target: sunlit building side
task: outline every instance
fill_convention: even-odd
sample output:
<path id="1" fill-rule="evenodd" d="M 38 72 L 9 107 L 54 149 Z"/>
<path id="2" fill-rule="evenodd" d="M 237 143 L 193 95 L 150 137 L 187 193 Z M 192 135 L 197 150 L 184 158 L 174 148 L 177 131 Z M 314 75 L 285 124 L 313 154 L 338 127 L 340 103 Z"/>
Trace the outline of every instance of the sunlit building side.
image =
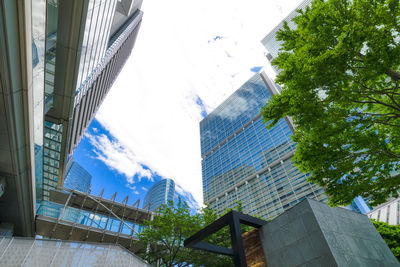
<path id="1" fill-rule="evenodd" d="M 163 204 L 167 204 L 169 202 L 167 201 L 172 201 L 174 200 L 175 190 L 175 182 L 171 179 L 162 179 L 151 187 L 146 194 L 146 195 L 144 199 L 143 208 L 150 204 L 150 210 L 153 211 Z"/>
<path id="2" fill-rule="evenodd" d="M 83 192 L 87 192 L 90 188 L 92 178 L 91 174 L 71 157 L 67 163 L 67 173 L 64 184 L 64 188 L 72 189 L 77 190 Z"/>
<path id="3" fill-rule="evenodd" d="M 268 130 L 262 120 L 260 113 L 261 109 L 267 101 L 277 90 L 272 81 L 263 73 L 254 75 L 205 118 L 200 123 L 203 188 L 204 201 L 221 214 L 226 210 L 237 206 L 237 202 L 241 202 L 244 212 L 253 215 L 259 216 L 265 219 L 275 217 L 307 197 L 322 201 L 327 201 L 327 197 L 319 186 L 306 182 L 308 174 L 301 173 L 293 164 L 292 159 L 297 145 L 291 140 L 292 128 L 290 120 L 282 119 L 272 128 Z"/>
<path id="4" fill-rule="evenodd" d="M 400 225 L 400 198 L 396 198 L 398 199 L 393 199 L 386 202 L 376 207 L 374 207 L 374 209 L 370 211 L 366 214 L 370 219 L 375 219 L 375 220 L 387 223 L 391 225 Z"/>

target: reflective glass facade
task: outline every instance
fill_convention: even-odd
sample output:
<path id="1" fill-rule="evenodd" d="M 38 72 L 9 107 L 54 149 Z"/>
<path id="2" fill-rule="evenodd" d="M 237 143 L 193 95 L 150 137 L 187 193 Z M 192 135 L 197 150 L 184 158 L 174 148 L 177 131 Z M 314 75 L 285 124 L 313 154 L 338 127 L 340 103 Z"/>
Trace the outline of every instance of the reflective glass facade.
<path id="1" fill-rule="evenodd" d="M 104 56 L 106 51 L 109 38 L 110 31 L 117 2 L 117 0 L 89 0 L 84 33 L 83 40 L 77 84 L 76 88 L 79 92 L 81 86 Z"/>
<path id="2" fill-rule="evenodd" d="M 66 176 L 66 159 L 71 155 L 102 101 L 107 93 L 133 47 L 140 24 L 142 13 L 138 10 L 141 1 L 124 2 L 126 6 L 134 7 L 126 14 L 118 13 L 117 6 L 122 4 L 116 0 L 89 0 L 76 5 L 77 10 L 81 8 L 82 13 L 76 12 L 82 19 L 81 24 L 74 25 L 75 29 L 70 32 L 58 23 L 69 23 L 70 16 L 63 16 L 62 7 L 75 5 L 71 2 L 58 0 L 41 1 L 33 1 L 36 5 L 41 7 L 41 14 L 32 18 L 34 25 L 41 23 L 40 40 L 34 39 L 32 45 L 33 65 L 36 69 L 41 67 L 41 81 L 37 83 L 41 93 L 41 111 L 34 112 L 41 124 L 40 142 L 41 151 L 39 147 L 34 151 L 38 153 L 37 173 L 43 173 L 43 177 L 38 176 L 36 183 L 37 189 L 37 201 L 49 200 L 49 190 L 62 187 Z M 64 89 L 59 80 L 65 78 L 62 73 L 76 73 L 72 98 L 68 94 L 69 87 Z M 77 56 L 76 65 L 62 65 L 70 63 L 63 56 L 73 47 L 79 52 L 71 55 Z M 75 46 L 66 48 L 63 42 L 73 41 Z M 118 28 L 114 23 L 114 14 L 118 14 Z M 88 182 L 83 178 L 81 190 Z M 116 28 L 115 34 L 110 34 L 112 26 Z M 75 121 L 65 122 L 71 119 L 71 112 Z M 73 110 L 67 113 L 68 108 Z"/>
<path id="3" fill-rule="evenodd" d="M 73 189 L 83 192 L 87 192 L 90 188 L 91 182 L 92 177 L 89 172 L 71 158 L 68 162 L 67 165 L 67 172 L 64 184 L 64 188 Z"/>
<path id="4" fill-rule="evenodd" d="M 122 234 L 129 236 L 136 236 L 141 226 L 130 221 L 122 221 L 117 218 L 100 214 L 95 211 L 87 211 L 79 209 L 74 208 L 67 206 L 63 212 L 64 205 L 48 201 L 42 201 L 42 202 L 37 212 L 37 215 L 44 216 L 55 219 L 59 219 L 59 223 L 65 223 L 69 224 L 73 223 L 79 225 L 76 227 L 88 227 L 92 229 L 104 230 Z M 60 218 L 61 211 L 62 214 Z"/>
<path id="5" fill-rule="evenodd" d="M 291 130 L 286 120 L 279 121 L 276 126 L 269 130 L 265 127 L 259 114 L 262 107 L 271 96 L 272 90 L 268 89 L 260 75 L 256 74 L 204 119 L 200 123 L 203 187 L 204 201 L 210 204 L 211 208 L 215 209 L 222 214 L 226 209 L 235 207 L 238 200 L 242 203 L 244 212 L 265 218 L 270 218 L 276 216 L 306 197 L 326 201 L 327 198 L 322 189 L 315 185 L 306 182 L 307 175 L 300 172 L 294 165 L 291 160 L 297 145 L 290 139 Z"/>
<path id="6" fill-rule="evenodd" d="M 33 95 L 34 109 L 33 113 L 34 141 L 35 181 L 39 186 L 36 191 L 36 196 L 39 201 L 42 199 L 42 190 L 43 154 L 43 110 L 44 106 L 43 102 L 44 98 L 45 56 L 45 42 L 46 36 L 45 32 L 46 24 L 46 0 L 37 0 L 32 2 L 32 77 Z"/>
<path id="7" fill-rule="evenodd" d="M 163 204 L 167 204 L 168 201 L 173 201 L 175 192 L 175 184 L 173 180 L 169 179 L 164 179 L 158 182 L 150 188 L 145 197 L 143 207 L 144 209 L 150 202 L 150 210 L 152 211 L 159 207 L 159 206 Z"/>
<path id="8" fill-rule="evenodd" d="M 44 110 L 46 114 L 53 105 L 54 83 L 55 76 L 56 52 L 57 33 L 58 13 L 58 0 L 47 1 L 47 7 L 46 30 L 46 59 L 45 70 L 44 93 L 45 101 Z"/>
<path id="9" fill-rule="evenodd" d="M 44 135 L 44 139 L 43 162 L 43 183 L 42 187 L 43 189 L 43 193 L 42 200 L 49 200 L 49 190 L 56 188 L 59 177 L 59 172 L 61 144 L 62 138 L 62 124 L 56 124 L 46 121 L 45 120 Z"/>
<path id="10" fill-rule="evenodd" d="M 311 5 L 312 0 L 304 0 L 284 19 L 270 32 L 263 38 L 262 43 L 268 51 L 269 55 L 268 57 L 270 61 L 277 57 L 280 48 L 282 43 L 281 41 L 276 40 L 276 32 L 283 28 L 284 22 L 287 22 L 289 27 L 293 28 L 295 25 L 292 19 L 298 16 L 297 10 L 301 9 L 304 10 L 307 6 Z M 274 67 L 275 71 L 279 70 Z"/>

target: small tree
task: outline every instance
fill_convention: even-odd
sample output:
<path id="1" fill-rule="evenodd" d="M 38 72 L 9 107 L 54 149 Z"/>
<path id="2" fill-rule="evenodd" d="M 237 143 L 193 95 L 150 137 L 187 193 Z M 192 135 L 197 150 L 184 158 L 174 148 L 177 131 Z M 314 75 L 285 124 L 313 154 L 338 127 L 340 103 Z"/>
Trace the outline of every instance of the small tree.
<path id="1" fill-rule="evenodd" d="M 145 249 L 139 255 L 151 264 L 170 267 L 175 266 L 232 266 L 232 261 L 230 257 L 221 255 L 212 254 L 202 251 L 186 248 L 183 245 L 185 239 L 191 236 L 204 227 L 216 220 L 218 216 L 215 211 L 207 207 L 202 209 L 196 214 L 192 214 L 188 204 L 179 198 L 177 203 L 170 202 L 166 205 L 162 205 L 159 210 L 159 216 L 155 216 L 152 221 L 145 221 L 144 225 L 147 226 L 139 235 L 139 242 L 144 244 Z M 209 237 L 206 241 L 221 246 L 230 246 L 230 238 L 229 229 L 223 228 L 217 233 Z"/>
<path id="2" fill-rule="evenodd" d="M 395 257 L 399 260 L 400 260 L 400 225 L 389 225 L 388 223 L 377 221 L 373 219 L 370 221 L 372 221 L 377 230 L 385 241 L 388 246 L 391 250 Z"/>
<path id="3" fill-rule="evenodd" d="M 277 33 L 277 39 L 283 42 L 279 55 L 273 62 L 282 72 L 277 76 L 277 82 L 282 85 L 281 94 L 273 96 L 262 111 L 264 122 L 273 127 L 278 121 L 286 116 L 292 117 L 296 128 L 292 139 L 298 144 L 294 159 L 296 165 L 302 172 L 312 172 L 308 180 L 324 187 L 332 205 L 349 205 L 356 196 L 369 197 L 372 205 L 383 203 L 390 197 L 397 197 L 400 186 L 399 164 L 400 158 L 400 6 L 399 0 L 316 0 L 293 20 L 297 27 L 291 28 L 285 23 L 284 28 Z"/>

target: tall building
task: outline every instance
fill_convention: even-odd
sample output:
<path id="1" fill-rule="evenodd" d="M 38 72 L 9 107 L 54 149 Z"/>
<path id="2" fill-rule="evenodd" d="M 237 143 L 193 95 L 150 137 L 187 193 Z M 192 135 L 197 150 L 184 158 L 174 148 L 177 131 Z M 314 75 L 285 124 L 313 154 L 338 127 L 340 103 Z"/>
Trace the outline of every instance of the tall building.
<path id="1" fill-rule="evenodd" d="M 211 113 L 200 122 L 203 188 L 204 201 L 221 214 L 227 209 L 236 207 L 238 201 L 242 203 L 243 211 L 249 214 L 259 216 L 266 219 L 274 217 L 291 207 L 306 197 L 326 201 L 327 197 L 321 188 L 306 181 L 308 175 L 302 173 L 294 166 L 292 159 L 297 145 L 291 140 L 292 128 L 290 120 L 282 119 L 271 130 L 267 130 L 260 115 L 261 109 L 272 95 L 278 92 L 273 83 L 265 74 L 266 73 L 256 74 L 238 89 Z"/>
<path id="2" fill-rule="evenodd" d="M 86 192 L 89 190 L 91 183 L 92 177 L 89 172 L 78 163 L 74 161 L 73 157 L 72 157 L 68 160 L 67 165 L 67 173 L 66 175 L 64 184 L 64 188 L 77 190 L 82 192 Z"/>
<path id="3" fill-rule="evenodd" d="M 12 223 L 15 235 L 31 236 L 35 234 L 36 204 L 43 200 L 49 200 L 49 191 L 56 188 L 62 189 L 66 172 L 66 161 L 72 154 L 128 57 L 134 45 L 140 26 L 143 14 L 140 10 L 142 0 L 28 0 L 14 1 L 0 0 L 0 178 L 5 178 L 5 191 L 0 200 L 0 221 Z"/>
<path id="4" fill-rule="evenodd" d="M 300 10 L 304 10 L 307 6 L 311 5 L 312 0 L 304 0 L 292 11 L 272 30 L 263 38 L 261 42 L 267 50 L 267 59 L 270 61 L 277 57 L 280 48 L 282 43 L 281 41 L 276 40 L 276 33 L 281 29 L 282 29 L 285 22 L 289 24 L 287 25 L 292 28 L 296 25 L 295 24 L 292 20 L 294 18 L 298 15 L 297 10 L 302 9 Z M 280 72 L 279 71 L 274 65 L 273 67 L 276 72 Z"/>
<path id="5" fill-rule="evenodd" d="M 174 200 L 175 188 L 175 184 L 173 180 L 171 179 L 162 179 L 151 187 L 148 191 L 144 199 L 143 208 L 145 208 L 149 203 L 150 205 L 150 210 L 153 211 L 163 204 L 167 204 L 168 201 L 172 201 Z"/>
<path id="6" fill-rule="evenodd" d="M 142 0 L 107 1 L 103 0 L 69 1 L 63 0 L 55 1 L 48 1 L 47 7 L 46 34 L 46 50 L 43 59 L 45 63 L 45 81 L 44 104 L 45 117 L 44 128 L 43 179 L 43 199 L 47 200 L 49 196 L 49 190 L 63 187 L 66 170 L 66 159 L 72 155 L 92 119 L 129 55 L 134 45 L 142 17 L 142 12 L 139 10 Z"/>

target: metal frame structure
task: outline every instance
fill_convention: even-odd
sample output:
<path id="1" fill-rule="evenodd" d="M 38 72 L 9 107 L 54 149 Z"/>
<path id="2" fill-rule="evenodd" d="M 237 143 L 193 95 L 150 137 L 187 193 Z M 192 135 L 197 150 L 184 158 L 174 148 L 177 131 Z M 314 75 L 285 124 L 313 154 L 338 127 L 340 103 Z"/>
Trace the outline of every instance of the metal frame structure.
<path id="1" fill-rule="evenodd" d="M 104 188 L 98 197 L 89 194 L 90 188 L 84 193 L 74 189 L 54 190 L 50 190 L 50 200 L 54 203 L 63 205 L 58 216 L 55 218 L 40 214 L 36 216 L 36 225 L 37 233 L 52 238 L 57 238 L 65 240 L 117 243 L 134 252 L 139 249 L 140 245 L 132 241 L 137 241 L 135 227 L 136 224 L 142 224 L 144 220 L 153 220 L 154 212 L 150 211 L 150 202 L 144 209 L 139 208 L 139 199 L 132 205 L 128 205 L 128 196 L 120 203 L 115 200 L 118 193 L 114 193 L 110 200 L 103 198 Z M 76 221 L 72 222 L 63 220 L 63 215 L 67 207 L 71 207 L 81 211 L 86 211 L 92 213 L 94 217 L 98 215 L 106 216 L 105 226 L 100 228 L 93 226 L 94 220 L 91 220 L 89 225 L 81 225 Z M 107 229 L 111 218 L 121 221 L 118 227 L 118 232 L 112 231 Z M 122 225 L 130 230 L 130 234 L 125 233 L 121 233 Z"/>
<path id="2" fill-rule="evenodd" d="M 247 267 L 246 259 L 240 225 L 243 224 L 257 228 L 261 227 L 268 222 L 236 211 L 231 211 L 217 220 L 196 233 L 184 241 L 184 246 L 190 248 L 202 250 L 218 254 L 232 256 L 235 266 L 240 267 Z M 232 248 L 228 248 L 215 245 L 201 241 L 220 230 L 222 228 L 229 225 L 230 229 L 231 244 Z"/>

